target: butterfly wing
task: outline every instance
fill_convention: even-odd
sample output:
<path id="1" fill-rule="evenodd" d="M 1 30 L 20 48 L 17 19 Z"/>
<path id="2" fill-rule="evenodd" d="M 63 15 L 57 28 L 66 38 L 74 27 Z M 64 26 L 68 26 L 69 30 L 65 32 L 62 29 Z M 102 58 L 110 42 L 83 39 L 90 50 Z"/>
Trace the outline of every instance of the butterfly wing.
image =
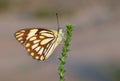
<path id="1" fill-rule="evenodd" d="M 57 42 L 58 38 L 58 32 L 54 30 L 55 31 L 44 29 L 38 28 L 40 29 L 34 28 L 36 29 L 25 29 L 24 31 L 24 29 L 17 32 L 16 33 L 15 35 L 17 40 L 26 47 L 26 49 L 31 56 L 35 59 L 40 60 L 44 60 L 48 58 L 52 53 L 58 44 Z"/>
<path id="2" fill-rule="evenodd" d="M 22 29 L 20 30 L 15 33 L 15 37 L 20 43 L 24 45 L 27 40 L 31 37 L 35 35 L 38 31 L 38 29 Z"/>

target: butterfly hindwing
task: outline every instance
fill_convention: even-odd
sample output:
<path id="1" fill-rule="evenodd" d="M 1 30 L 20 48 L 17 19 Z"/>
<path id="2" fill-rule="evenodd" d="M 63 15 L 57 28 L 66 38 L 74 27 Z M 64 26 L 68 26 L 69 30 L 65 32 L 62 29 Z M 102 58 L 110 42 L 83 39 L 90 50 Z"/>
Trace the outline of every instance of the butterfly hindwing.
<path id="1" fill-rule="evenodd" d="M 31 56 L 35 59 L 40 60 L 44 60 L 48 58 L 50 56 L 57 45 L 58 33 L 58 32 L 54 30 L 55 31 L 39 28 L 35 28 L 31 29 L 24 29 L 17 32 L 16 33 L 15 35 L 17 40 L 26 47 L 26 49 Z"/>
<path id="2" fill-rule="evenodd" d="M 50 34 L 50 32 L 46 32 L 42 33 L 40 32 L 30 38 L 29 39 L 25 44 L 25 46 L 30 55 L 34 57 L 33 58 L 40 60 L 45 60 L 46 58 L 46 54 L 51 54 L 47 52 L 51 49 L 51 47 L 56 39 L 54 36 L 54 34 Z"/>

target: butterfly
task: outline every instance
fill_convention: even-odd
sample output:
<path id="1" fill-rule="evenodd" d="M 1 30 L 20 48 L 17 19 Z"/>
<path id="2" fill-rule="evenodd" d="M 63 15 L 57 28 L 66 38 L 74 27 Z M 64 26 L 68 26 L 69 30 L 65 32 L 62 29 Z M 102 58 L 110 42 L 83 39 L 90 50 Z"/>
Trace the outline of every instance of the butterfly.
<path id="1" fill-rule="evenodd" d="M 34 59 L 43 61 L 49 57 L 53 52 L 54 50 L 62 40 L 64 33 L 63 34 L 62 29 L 58 29 L 58 30 L 59 31 L 55 30 L 40 28 L 29 28 L 27 29 L 22 29 L 16 32 L 15 34 L 15 38 L 25 47 L 27 51 Z"/>

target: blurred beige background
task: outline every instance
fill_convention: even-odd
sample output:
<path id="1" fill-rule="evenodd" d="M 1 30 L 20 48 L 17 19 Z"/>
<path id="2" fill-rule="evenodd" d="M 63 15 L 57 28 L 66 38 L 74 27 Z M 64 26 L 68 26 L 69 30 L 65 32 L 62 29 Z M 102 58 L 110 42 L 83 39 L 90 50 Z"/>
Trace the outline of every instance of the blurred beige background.
<path id="1" fill-rule="evenodd" d="M 59 78 L 57 69 L 59 64 L 59 60 L 58 59 L 60 56 L 62 48 L 62 45 L 58 46 L 57 48 L 51 56 L 50 58 L 43 62 L 41 61 L 37 61 L 31 58 L 27 53 L 24 47 L 19 43 L 15 40 L 14 33 L 19 30 L 25 28 L 29 28 L 40 27 L 44 28 L 57 29 L 56 18 L 55 13 L 58 12 L 59 14 L 60 25 L 65 31 L 65 25 L 69 23 L 73 24 L 74 26 L 74 30 L 70 48 L 71 50 L 69 53 L 65 67 L 67 71 L 65 75 L 66 79 L 66 81 L 120 81 L 120 1 L 118 0 L 63 0 L 0 0 L 0 81 L 59 81 Z"/>

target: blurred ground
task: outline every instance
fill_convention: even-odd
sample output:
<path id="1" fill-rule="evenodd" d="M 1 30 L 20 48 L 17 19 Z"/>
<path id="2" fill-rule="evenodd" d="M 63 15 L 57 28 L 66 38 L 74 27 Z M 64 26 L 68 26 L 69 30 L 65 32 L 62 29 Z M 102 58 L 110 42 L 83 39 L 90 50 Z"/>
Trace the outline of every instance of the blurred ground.
<path id="1" fill-rule="evenodd" d="M 38 27 L 43 27 L 48 28 L 57 29 L 56 19 L 55 16 L 55 12 L 59 13 L 61 28 L 62 26 L 65 31 L 65 25 L 69 23 L 73 24 L 75 26 L 72 40 L 69 55 L 67 59 L 66 70 L 67 68 L 66 77 L 66 81 L 120 81 L 120 45 L 120 15 L 119 17 L 120 11 L 120 1 L 118 0 L 90 0 L 92 1 L 78 0 L 71 1 L 51 0 L 51 2 L 50 2 L 46 0 L 34 0 L 36 1 L 28 0 L 0 0 L 0 53 L 1 51 L 0 58 L 0 81 L 36 81 L 58 81 L 59 79 L 57 68 L 59 64 L 58 58 L 59 58 L 61 51 L 61 49 L 62 45 L 61 45 L 55 50 L 53 54 L 50 58 L 43 62 L 32 59 L 27 53 L 23 46 L 18 43 L 14 38 L 14 34 L 17 30 L 25 28 Z"/>

